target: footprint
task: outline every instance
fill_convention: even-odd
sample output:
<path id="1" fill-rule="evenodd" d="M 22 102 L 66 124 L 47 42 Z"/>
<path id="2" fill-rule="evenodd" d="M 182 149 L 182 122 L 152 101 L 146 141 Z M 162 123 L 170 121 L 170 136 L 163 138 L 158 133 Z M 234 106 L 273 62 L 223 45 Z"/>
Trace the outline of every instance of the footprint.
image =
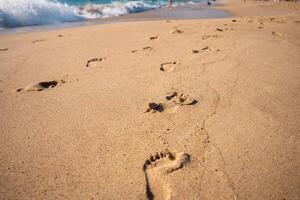
<path id="1" fill-rule="evenodd" d="M 218 38 L 218 35 L 204 35 L 203 37 L 202 35 L 202 40 L 208 39 L 211 38 Z"/>
<path id="2" fill-rule="evenodd" d="M 269 20 L 271 21 L 275 21 L 277 19 L 273 17 L 270 17 Z"/>
<path id="3" fill-rule="evenodd" d="M 211 51 L 212 49 L 211 48 L 207 46 L 207 47 L 202 48 L 201 50 L 203 51 L 208 50 L 206 51 Z"/>
<path id="4" fill-rule="evenodd" d="M 153 40 L 155 40 L 159 38 L 158 36 L 152 36 L 148 39 Z"/>
<path id="5" fill-rule="evenodd" d="M 147 47 L 143 47 L 142 50 L 147 51 L 145 50 L 149 51 L 153 50 L 153 47 L 149 46 L 145 46 Z M 132 50 L 131 53 L 135 53 L 141 50 Z"/>
<path id="6" fill-rule="evenodd" d="M 282 36 L 283 34 L 279 32 L 274 31 L 273 30 L 272 35 L 277 36 Z"/>
<path id="7" fill-rule="evenodd" d="M 202 48 L 201 50 L 197 49 L 194 49 L 193 48 L 192 53 L 196 54 L 201 52 L 200 51 L 206 52 L 207 51 L 212 51 L 212 49 L 211 48 L 207 46 L 207 47 Z M 219 51 L 218 49 L 217 51 Z"/>
<path id="8" fill-rule="evenodd" d="M 165 97 L 167 101 L 163 103 L 155 103 L 153 102 L 149 103 L 148 107 L 144 112 L 144 113 L 149 112 L 153 113 L 160 112 L 168 111 L 170 113 L 174 113 L 180 106 L 187 105 L 194 105 L 199 102 L 198 101 L 189 95 L 178 91 L 174 89 L 170 92 L 168 92 L 166 97 Z"/>
<path id="9" fill-rule="evenodd" d="M 39 39 L 41 40 L 36 40 L 32 41 L 32 43 L 43 42 L 47 40 L 43 39 Z"/>
<path id="10" fill-rule="evenodd" d="M 94 66 L 99 62 L 103 61 L 105 58 L 95 58 L 88 60 L 86 64 L 86 67 Z"/>
<path id="11" fill-rule="evenodd" d="M 279 19 L 275 21 L 277 22 L 275 23 L 283 24 L 287 23 L 283 20 Z"/>
<path id="12" fill-rule="evenodd" d="M 178 29 L 175 30 L 170 32 L 173 34 L 180 34 L 184 32 Z"/>
<path id="13" fill-rule="evenodd" d="M 145 47 L 144 46 L 143 50 L 149 50 L 149 51 L 153 50 L 153 48 L 149 46 Z"/>
<path id="14" fill-rule="evenodd" d="M 175 66 L 177 62 L 175 61 L 173 62 L 169 62 L 163 63 L 161 64 L 159 69 L 161 70 L 159 71 L 165 71 L 169 72 L 174 70 L 174 64 Z"/>
<path id="15" fill-rule="evenodd" d="M 180 105 L 179 104 L 169 103 L 156 103 L 153 102 L 149 103 L 148 107 L 144 112 L 144 113 L 151 112 L 149 113 L 163 112 L 167 110 L 169 113 L 173 113 L 177 110 Z"/>
<path id="16" fill-rule="evenodd" d="M 19 92 L 24 90 L 25 91 L 40 91 L 48 89 L 53 88 L 63 83 L 65 83 L 65 81 L 64 80 L 58 81 L 54 80 L 52 81 L 48 81 L 40 82 L 36 84 L 32 84 L 27 86 L 26 87 L 17 89 L 16 91 Z"/>
<path id="17" fill-rule="evenodd" d="M 148 200 L 157 199 L 171 199 L 171 188 L 167 180 L 169 174 L 184 167 L 190 160 L 190 155 L 182 152 L 176 153 L 172 153 L 167 149 L 161 152 L 157 152 L 155 155 L 151 155 L 149 159 L 146 160 L 143 166 L 143 170 L 145 174 L 146 184 L 146 196 Z"/>
<path id="18" fill-rule="evenodd" d="M 168 101 L 172 101 L 173 102 L 177 105 L 193 105 L 197 103 L 198 101 L 195 99 L 191 97 L 189 97 L 191 96 L 182 92 L 178 92 L 177 90 L 173 90 L 167 94 L 166 98 Z"/>

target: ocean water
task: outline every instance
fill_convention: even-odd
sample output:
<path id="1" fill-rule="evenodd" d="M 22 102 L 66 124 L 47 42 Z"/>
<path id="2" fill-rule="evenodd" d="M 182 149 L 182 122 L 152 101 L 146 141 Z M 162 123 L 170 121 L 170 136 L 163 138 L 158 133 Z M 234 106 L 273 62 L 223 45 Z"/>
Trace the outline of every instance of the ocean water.
<path id="1" fill-rule="evenodd" d="M 104 0 L 0 0 L 0 29 L 4 29 L 8 28 L 26 26 L 50 24 L 58 24 L 66 22 L 82 21 L 90 19 L 113 17 L 133 13 L 141 12 L 166 6 L 168 0 Z M 204 1 L 202 0 L 193 0 L 189 1 L 183 0 L 174 0 L 174 6 L 185 4 L 190 4 Z"/>

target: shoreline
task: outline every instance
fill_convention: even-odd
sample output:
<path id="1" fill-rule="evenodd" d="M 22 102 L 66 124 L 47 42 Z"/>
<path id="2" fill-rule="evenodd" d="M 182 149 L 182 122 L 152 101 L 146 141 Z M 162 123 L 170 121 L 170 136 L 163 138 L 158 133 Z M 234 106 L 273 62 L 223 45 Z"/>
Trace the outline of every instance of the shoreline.
<path id="1" fill-rule="evenodd" d="M 71 22 L 65 22 L 58 24 L 49 24 L 33 26 L 25 26 L 13 28 L 6 28 L 0 31 L 0 35 L 5 35 L 9 34 L 22 33 L 35 32 L 56 30 L 94 26 L 105 24 L 125 23 L 132 22 L 141 22 L 165 20 L 197 20 L 229 18 L 258 16 L 281 15 L 286 13 L 286 9 L 299 10 L 299 4 L 295 4 L 291 2 L 278 2 L 280 3 L 264 2 L 260 3 L 261 6 L 272 7 L 275 11 L 268 14 L 261 9 L 254 14 L 251 11 L 258 3 L 254 1 L 249 1 L 245 3 L 238 3 L 234 0 L 226 1 L 222 0 L 213 4 L 212 6 L 208 6 L 203 3 L 195 4 L 182 5 L 174 7 L 171 11 L 166 7 L 159 8 L 138 13 L 132 13 L 120 16 L 108 18 L 103 18 L 91 19 L 83 21 Z M 250 12 L 246 10 L 251 7 Z M 285 8 L 282 10 L 283 6 Z M 246 7 L 242 6 L 245 5 Z"/>
<path id="2" fill-rule="evenodd" d="M 71 22 L 66 22 L 58 24 L 50 25 L 24 26 L 23 27 L 7 28 L 0 31 L 0 35 L 6 34 L 28 32 L 43 31 L 59 29 L 70 28 L 82 27 L 98 25 L 105 24 L 110 24 L 128 22 L 150 21 L 163 20 L 182 20 L 205 19 L 213 19 L 229 17 L 231 15 L 224 10 L 220 9 L 215 9 L 220 5 L 216 4 L 211 6 L 207 6 L 203 3 L 198 4 L 186 5 L 182 6 L 182 5 L 174 7 L 170 10 L 169 8 L 165 7 L 155 9 L 137 13 L 132 13 L 120 16 L 115 17 L 105 18 L 92 19 L 83 21 Z"/>

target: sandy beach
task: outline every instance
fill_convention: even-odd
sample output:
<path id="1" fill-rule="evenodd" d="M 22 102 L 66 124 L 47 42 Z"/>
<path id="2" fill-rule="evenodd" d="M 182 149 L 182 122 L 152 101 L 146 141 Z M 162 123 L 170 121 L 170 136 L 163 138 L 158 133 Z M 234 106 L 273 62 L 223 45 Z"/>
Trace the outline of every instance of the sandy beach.
<path id="1" fill-rule="evenodd" d="M 231 17 L 216 19 L 162 20 L 127 22 L 0 35 L 0 199 L 132 199 L 241 200 L 251 199 L 292 200 L 300 199 L 300 48 L 300 4 L 291 2 L 254 2 L 228 1 L 213 9 L 221 9 L 232 13 Z"/>

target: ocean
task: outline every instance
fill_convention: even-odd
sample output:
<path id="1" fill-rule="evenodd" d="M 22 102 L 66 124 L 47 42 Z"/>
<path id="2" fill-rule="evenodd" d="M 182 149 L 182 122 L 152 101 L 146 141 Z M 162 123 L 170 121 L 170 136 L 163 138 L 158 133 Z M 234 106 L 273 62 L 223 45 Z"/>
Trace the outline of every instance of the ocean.
<path id="1" fill-rule="evenodd" d="M 39 25 L 58 24 L 67 22 L 84 21 L 90 19 L 103 18 L 107 18 L 119 16 L 134 13 L 142 12 L 167 6 L 167 0 L 115 0 L 117 1 L 111 0 L 0 0 L 0 29 L 4 29 L 16 27 Z M 200 2 L 204 0 L 193 0 L 189 1 L 183 0 L 175 0 L 173 5 L 176 6 L 187 4 L 192 4 Z"/>

